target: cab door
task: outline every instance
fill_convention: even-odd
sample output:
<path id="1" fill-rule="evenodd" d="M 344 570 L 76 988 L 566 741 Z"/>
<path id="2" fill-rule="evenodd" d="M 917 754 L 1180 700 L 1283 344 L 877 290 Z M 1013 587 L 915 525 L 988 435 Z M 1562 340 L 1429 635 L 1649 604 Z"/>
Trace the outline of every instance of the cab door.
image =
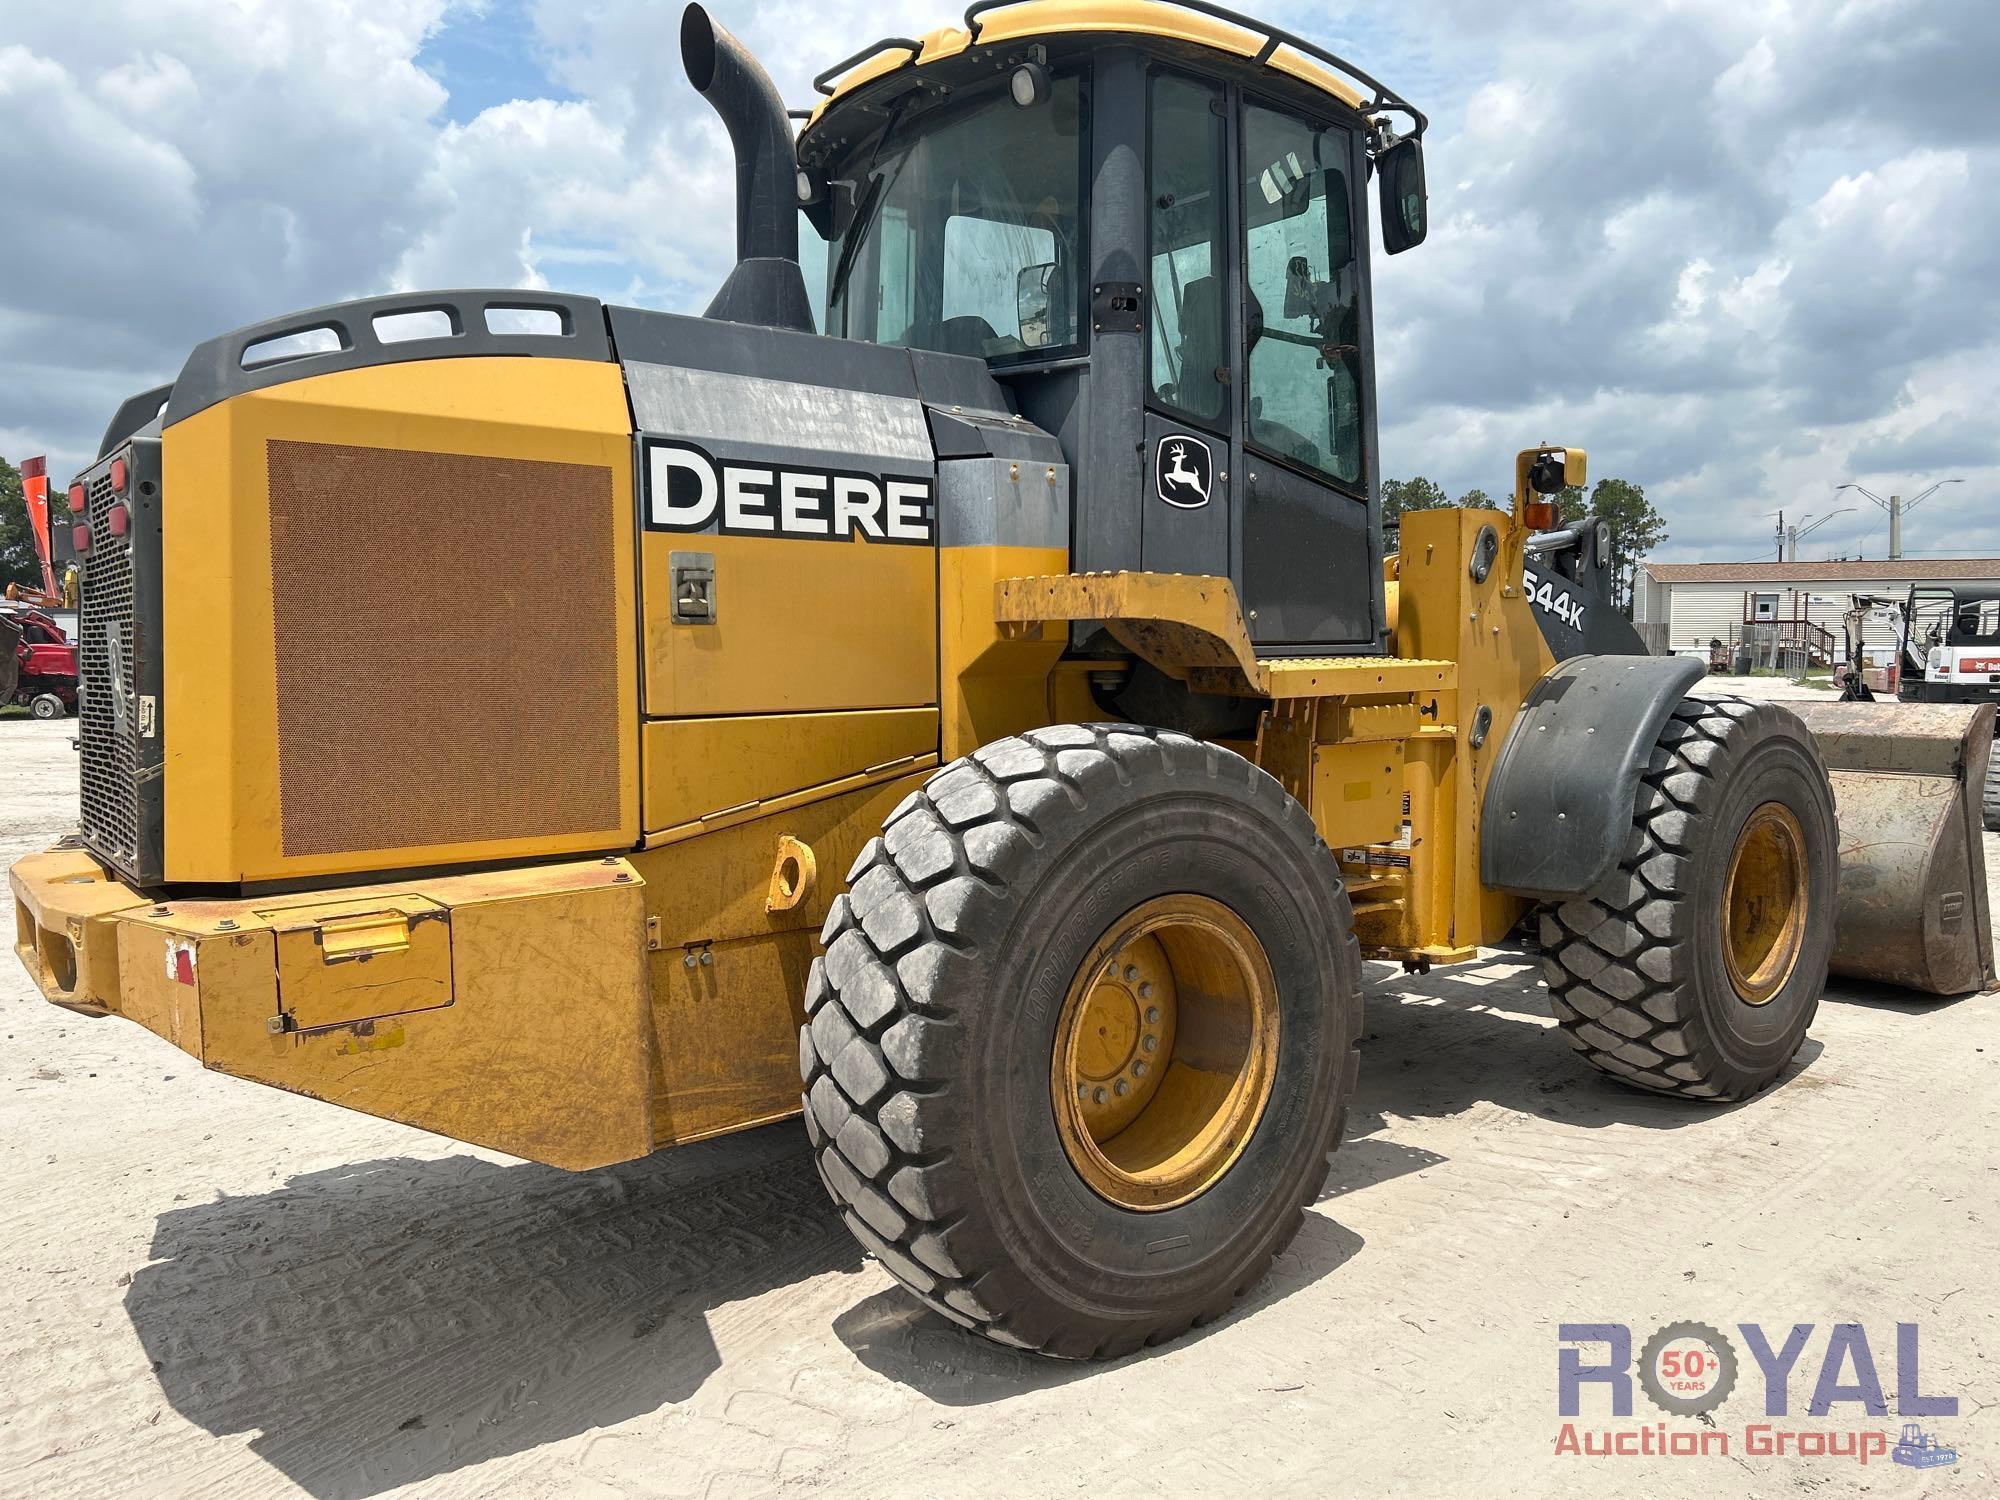
<path id="1" fill-rule="evenodd" d="M 1380 532 L 1369 498 L 1375 491 L 1371 320 L 1363 258 L 1365 155 L 1358 131 L 1246 95 L 1238 115 L 1244 344 L 1239 470 L 1243 477 L 1240 589 L 1254 642 L 1275 652 L 1379 650 Z"/>
<path id="2" fill-rule="evenodd" d="M 1147 386 L 1143 438 L 1140 558 L 1145 570 L 1164 573 L 1233 574 L 1235 518 L 1232 506 L 1236 313 L 1229 227 L 1232 216 L 1226 139 L 1227 93 L 1221 84 L 1157 66 L 1147 74 L 1148 266 Z"/>

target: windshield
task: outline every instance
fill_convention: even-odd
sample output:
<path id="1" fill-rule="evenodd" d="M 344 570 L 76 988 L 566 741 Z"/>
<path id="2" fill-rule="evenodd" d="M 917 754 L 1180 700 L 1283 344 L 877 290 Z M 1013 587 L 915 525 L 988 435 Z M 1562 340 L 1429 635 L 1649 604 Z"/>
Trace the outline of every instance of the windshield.
<path id="1" fill-rule="evenodd" d="M 858 340 L 995 359 L 1045 355 L 1076 342 L 1081 160 L 1080 84 L 1072 77 L 1055 79 L 1046 101 L 1022 109 L 1003 88 L 985 102 L 941 120 L 932 115 L 895 128 L 853 185 L 854 212 L 830 250 L 829 333 Z"/>

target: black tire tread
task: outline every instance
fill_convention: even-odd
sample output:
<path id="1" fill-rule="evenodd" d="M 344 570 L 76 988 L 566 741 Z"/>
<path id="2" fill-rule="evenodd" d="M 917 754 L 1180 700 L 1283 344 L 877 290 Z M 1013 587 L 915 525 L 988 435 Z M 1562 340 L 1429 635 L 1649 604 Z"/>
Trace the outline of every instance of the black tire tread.
<path id="1" fill-rule="evenodd" d="M 1248 791 L 1324 850 L 1308 814 L 1272 777 L 1232 752 L 1173 731 L 1112 723 L 1053 726 L 996 741 L 942 769 L 896 807 L 848 872 L 848 890 L 834 899 L 807 982 L 801 1056 L 806 1126 L 821 1179 L 855 1237 L 920 1301 L 946 1319 L 1004 1344 L 1065 1357 L 1109 1358 L 1164 1341 L 1220 1317 L 1295 1236 L 1328 1175 L 1324 1155 L 1268 1253 L 1207 1307 L 1178 1310 L 1153 1326 L 1095 1329 L 1050 1322 L 1011 1274 L 1006 1256 L 968 1212 L 953 1181 L 964 1166 L 925 1133 L 924 1121 L 948 1116 L 962 1090 L 946 1062 L 944 1040 L 955 1023 L 966 949 L 956 937 L 967 901 L 1004 892 L 1015 857 L 1042 844 L 1052 823 L 1086 806 L 1086 784 L 1110 775 L 1125 784 L 1143 760 L 1159 761 L 1174 776 L 1248 778 Z M 1353 1016 L 1361 1011 L 1359 948 L 1350 916 L 1346 928 Z M 1332 1151 L 1345 1124 L 1345 1098 L 1325 1149 Z M 1348 902 L 1328 853 L 1341 911 Z M 1343 1080 L 1353 1083 L 1351 1048 Z"/>
<path id="2" fill-rule="evenodd" d="M 1983 824 L 1987 831 L 2000 832 L 2000 741 L 1996 741 L 1989 762 L 1983 788 Z"/>
<path id="3" fill-rule="evenodd" d="M 1778 705 L 1725 695 L 1682 699 L 1661 729 L 1635 799 L 1632 837 L 1620 864 L 1592 894 L 1543 907 L 1540 917 L 1541 966 L 1556 1020 L 1569 1043 L 1593 1066 L 1639 1088 L 1712 1102 L 1749 1097 L 1772 1081 L 1766 1078 L 1749 1087 L 1734 1079 L 1703 1027 L 1693 1024 L 1682 995 L 1686 952 L 1676 947 L 1691 935 L 1698 913 L 1682 886 L 1693 825 L 1713 808 L 1721 794 L 1721 770 L 1739 746 L 1790 726 L 1811 745 L 1795 716 Z"/>

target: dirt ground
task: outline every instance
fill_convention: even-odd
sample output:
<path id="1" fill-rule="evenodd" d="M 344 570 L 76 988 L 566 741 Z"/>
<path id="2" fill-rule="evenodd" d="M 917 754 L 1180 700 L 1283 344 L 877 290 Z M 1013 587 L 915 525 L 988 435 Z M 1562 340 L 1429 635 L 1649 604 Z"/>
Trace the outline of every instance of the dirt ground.
<path id="1" fill-rule="evenodd" d="M 1787 1080 L 1753 1103 L 1709 1110 L 1629 1092 L 1583 1069 L 1555 1036 L 1528 957 L 1502 950 L 1416 980 L 1371 964 L 1363 1075 L 1351 1138 L 1296 1243 L 1230 1318 L 1172 1347 L 1114 1365 L 1059 1365 L 980 1344 L 917 1309 L 839 1228 L 794 1123 L 588 1175 L 565 1174 L 202 1071 L 169 1044 L 125 1022 L 79 1018 L 41 1003 L 15 964 L 0 969 L 0 1273 L 0 1494 L 696 1496 L 1155 1493 L 1598 1495 L 2000 1492 L 2000 996 L 1917 1004 L 1837 984 Z M 1743 1366 L 1713 1429 L 1668 1417 L 1657 1432 L 1729 1437 L 1727 1457 L 1587 1457 L 1557 1452 L 1559 1325 L 1626 1324 L 1635 1351 L 1655 1328 L 1682 1319 L 1724 1329 Z M 40 848 L 75 818 L 71 724 L 0 723 L 0 857 Z M 1958 1414 L 1924 1421 L 1960 1457 L 1942 1468 L 1750 1451 L 1749 1423 L 1813 1433 L 1898 1430 L 1901 1375 L 1915 1394 L 1956 1397 Z M 1891 1410 L 1872 1418 L 1851 1398 L 1812 1418 L 1806 1400 L 1839 1324 L 1859 1324 Z M 1793 1324 L 1811 1324 L 1783 1418 L 1771 1418 L 1740 1324 L 1759 1324 L 1777 1348 Z M 1591 1386 L 1579 1428 L 1652 1433 L 1663 1417 L 1640 1393 L 1622 1421 Z M 1916 1324 L 1921 1371 L 1901 1367 L 1897 1323 Z"/>

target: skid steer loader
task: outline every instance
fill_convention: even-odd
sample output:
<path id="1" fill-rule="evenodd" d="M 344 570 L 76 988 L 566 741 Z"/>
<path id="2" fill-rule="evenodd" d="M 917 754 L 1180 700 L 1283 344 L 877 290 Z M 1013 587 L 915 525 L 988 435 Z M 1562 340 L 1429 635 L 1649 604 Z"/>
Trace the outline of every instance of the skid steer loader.
<path id="1" fill-rule="evenodd" d="M 1363 958 L 1449 964 L 1537 917 L 1554 1015 L 1583 1061 L 1637 1086 L 1694 1100 L 1743 1100 L 1777 1079 L 1802 1042 L 1834 954 L 1839 832 L 1824 756 L 1798 717 L 1776 705 L 1692 695 L 1697 664 L 1649 657 L 1607 601 L 1605 533 L 1554 527 L 1553 493 L 1586 478 L 1582 451 L 1540 444 L 1519 454 L 1510 506 L 1412 513 L 1382 555 L 1368 228 L 1373 177 L 1388 253 L 1425 238 L 1424 115 L 1389 89 L 1306 39 L 1191 0 L 979 0 L 956 26 L 876 45 L 828 70 L 799 132 L 762 69 L 696 5 L 682 19 L 684 67 L 727 124 L 737 157 L 738 261 L 703 318 L 538 292 L 453 291 L 348 302 L 242 329 L 197 347 L 174 383 L 127 401 L 71 493 L 82 586 L 81 833 L 12 867 L 20 954 L 51 1001 L 137 1020 L 214 1068 L 561 1167 L 585 1169 L 800 1113 L 826 1187 L 857 1238 L 931 1308 L 996 1340 L 1064 1356 L 1115 1355 L 1218 1316 L 1291 1238 L 1324 1178 L 1356 1085 Z M 1933 729 L 1914 866 L 1950 876 L 1871 895 L 1991 973 L 1983 871 L 1951 799 L 1983 774 L 1988 727 Z M 797 257 L 801 216 L 830 244 L 825 333 L 817 333 Z M 517 684 L 561 676 L 566 693 L 523 712 Z M 554 621 L 541 582 L 575 579 Z"/>

